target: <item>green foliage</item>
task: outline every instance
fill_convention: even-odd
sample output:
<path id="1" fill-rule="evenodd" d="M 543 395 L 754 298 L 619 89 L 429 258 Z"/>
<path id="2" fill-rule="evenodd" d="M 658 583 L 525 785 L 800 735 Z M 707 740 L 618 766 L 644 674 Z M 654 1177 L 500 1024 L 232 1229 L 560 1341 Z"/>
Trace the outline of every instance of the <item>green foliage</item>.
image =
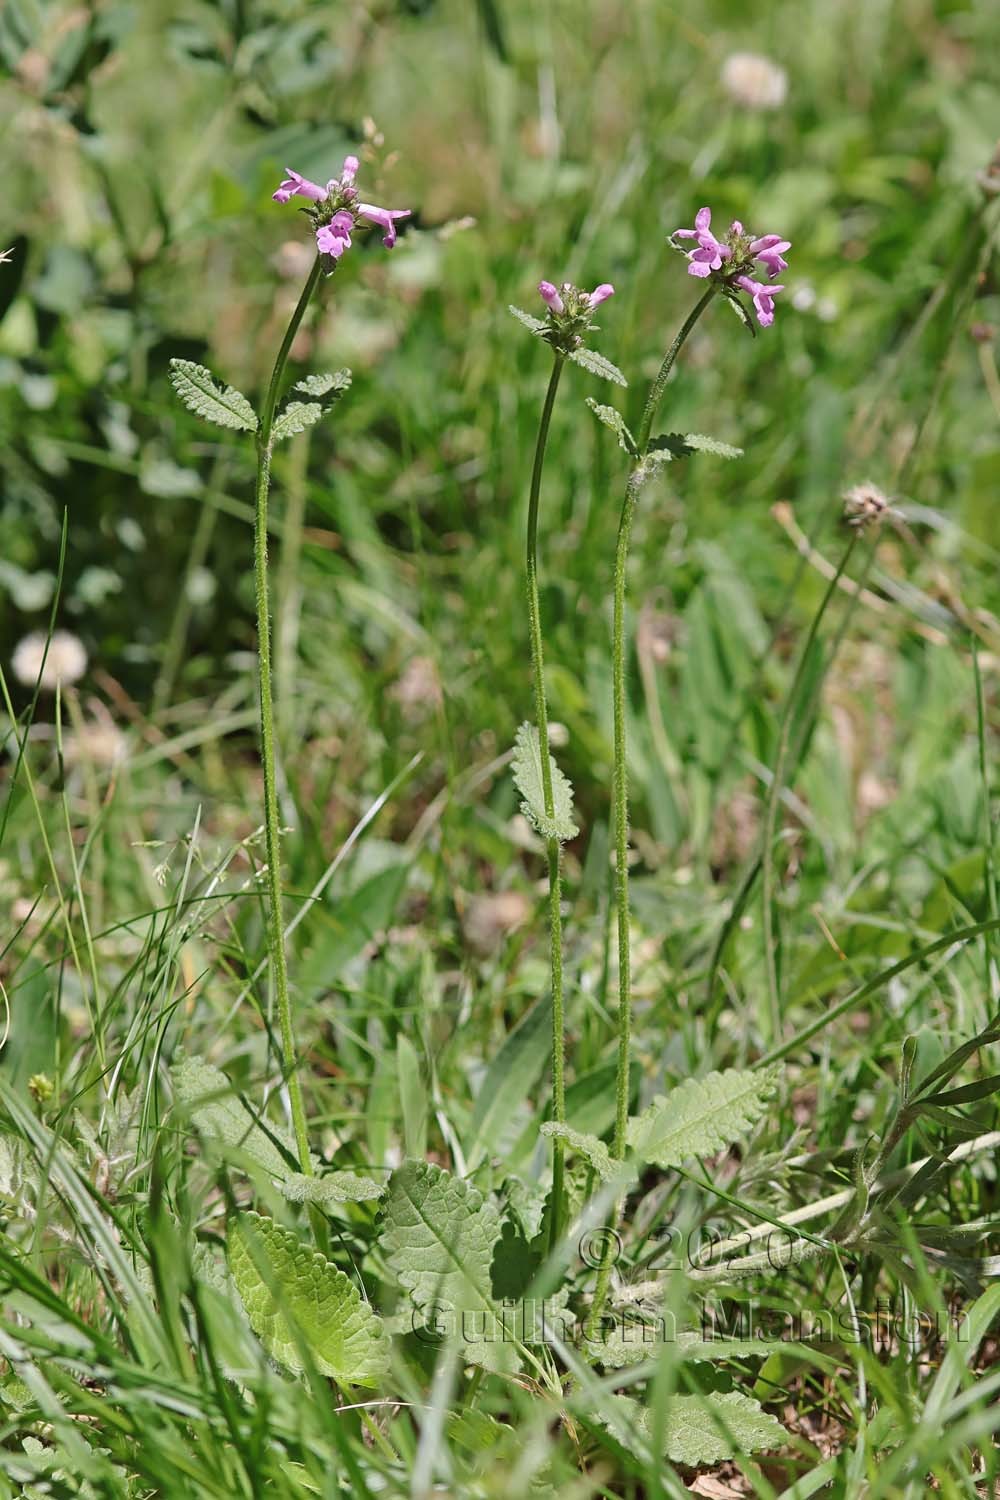
<path id="1" fill-rule="evenodd" d="M 788 1442 L 790 1436 L 778 1420 L 764 1411 L 757 1401 L 738 1391 L 692 1395 L 675 1394 L 669 1401 L 663 1433 L 663 1451 L 672 1462 L 692 1467 L 714 1464 L 736 1456 L 776 1450 Z M 649 1411 L 629 1397 L 616 1396 L 610 1399 L 614 1414 L 609 1424 L 614 1431 L 622 1421 L 629 1423 L 648 1443 L 653 1441 L 652 1419 Z"/>
<path id="2" fill-rule="evenodd" d="M 541 1131 L 543 1135 L 564 1140 L 570 1150 L 584 1157 L 602 1182 L 611 1182 L 621 1170 L 621 1165 L 613 1160 L 606 1144 L 596 1137 L 588 1133 L 578 1131 L 569 1126 L 557 1122 L 547 1121 L 542 1124 Z"/>
<path id="3" fill-rule="evenodd" d="M 374 1314 L 351 1279 L 317 1251 L 301 1241 L 297 1236 L 255 1213 L 245 1213 L 231 1225 L 227 1246 L 230 1271 L 250 1323 L 270 1355 L 295 1373 L 305 1370 L 309 1359 L 318 1371 L 345 1385 L 373 1386 L 386 1369 L 389 1349 L 380 1319 Z"/>
<path id="4" fill-rule="evenodd" d="M 511 1346 L 505 1343 L 492 1298 L 491 1263 L 501 1227 L 498 1210 L 474 1186 L 431 1163 L 408 1161 L 391 1175 L 385 1203 L 382 1244 L 390 1270 L 409 1295 L 417 1315 L 435 1315 L 428 1328 L 438 1327 L 438 1314 L 446 1314 L 446 1325 L 459 1339 L 463 1359 L 495 1370 L 508 1368 L 512 1358 Z"/>
<path id="5" fill-rule="evenodd" d="M 248 400 L 232 386 L 220 387 L 208 369 L 189 360 L 175 358 L 170 361 L 170 380 L 177 394 L 186 407 L 205 420 L 219 427 L 255 432 L 258 424 L 256 415 Z"/>
<path id="6" fill-rule="evenodd" d="M 693 452 L 705 452 L 728 459 L 735 459 L 743 456 L 743 450 L 707 436 L 695 433 L 669 433 L 654 437 L 650 443 L 651 452 L 666 450 L 674 457 L 684 457 Z"/>
<path id="7" fill-rule="evenodd" d="M 573 351 L 569 356 L 572 361 L 594 375 L 623 387 L 627 386 L 628 382 L 620 370 L 608 359 L 596 351 L 586 347 L 582 347 Z"/>
<path id="8" fill-rule="evenodd" d="M 550 325 L 545 321 L 513 305 L 509 305 L 509 311 L 521 324 L 534 334 L 539 335 L 546 334 Z"/>
<path id="9" fill-rule="evenodd" d="M 629 454 L 635 455 L 637 451 L 635 441 L 622 416 L 615 408 L 605 405 L 598 404 L 593 398 L 587 397 L 587 404 L 598 420 L 611 429 L 616 434 L 620 447 Z"/>
<path id="10" fill-rule="evenodd" d="M 686 1079 L 666 1096 L 658 1095 L 642 1115 L 628 1122 L 628 1143 L 639 1158 L 665 1168 L 679 1166 L 693 1157 L 712 1155 L 740 1139 L 766 1112 L 768 1099 L 775 1093 L 781 1068 L 772 1067 L 753 1071 L 729 1070 L 709 1073 L 703 1079 Z"/>
<path id="11" fill-rule="evenodd" d="M 171 1077 L 177 1102 L 203 1140 L 246 1160 L 275 1178 L 284 1179 L 294 1170 L 295 1152 L 292 1136 L 279 1127 L 259 1122 L 236 1093 L 223 1073 L 211 1065 L 191 1056 L 181 1056 L 172 1064 Z"/>
<path id="12" fill-rule="evenodd" d="M 291 436 L 304 431 L 320 420 L 323 415 L 324 409 L 322 405 L 316 402 L 305 403 L 293 401 L 288 403 L 276 417 L 272 431 L 272 442 L 277 443 Z"/>
<path id="13" fill-rule="evenodd" d="M 537 728 L 526 722 L 517 731 L 512 769 L 515 783 L 524 800 L 521 805 L 522 812 L 542 837 L 565 841 L 576 837 L 579 830 L 573 819 L 573 796 L 571 784 L 557 766 L 553 757 L 549 756 L 553 806 L 551 818 L 546 811 L 543 782 L 541 753 Z"/>

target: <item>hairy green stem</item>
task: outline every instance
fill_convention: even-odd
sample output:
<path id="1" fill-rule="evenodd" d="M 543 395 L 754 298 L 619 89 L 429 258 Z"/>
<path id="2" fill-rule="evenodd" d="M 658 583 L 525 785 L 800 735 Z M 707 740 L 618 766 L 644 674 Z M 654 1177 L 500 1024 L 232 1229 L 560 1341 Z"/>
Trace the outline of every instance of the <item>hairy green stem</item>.
<path id="1" fill-rule="evenodd" d="M 781 1002 L 777 960 L 777 936 L 774 911 L 775 875 L 773 854 L 779 808 L 784 787 L 793 718 L 815 641 L 828 608 L 839 586 L 860 534 L 854 531 L 834 572 L 831 576 L 819 607 L 811 623 L 785 703 L 780 725 L 775 763 L 767 798 L 761 851 L 762 875 L 763 931 L 769 1008 L 770 1040 L 773 1044 L 781 1039 Z"/>
<path id="2" fill-rule="evenodd" d="M 311 1174 L 312 1169 L 302 1091 L 297 1069 L 285 954 L 281 880 L 281 843 L 276 778 L 275 745 L 267 559 L 268 509 L 272 431 L 279 390 L 291 346 L 320 277 L 321 260 L 317 257 L 286 329 L 269 381 L 257 432 L 257 465 L 254 551 L 261 745 L 264 786 L 268 903 L 268 942 L 278 1010 L 284 1076 L 287 1082 L 296 1144 L 302 1173 Z"/>
<path id="3" fill-rule="evenodd" d="M 565 359 L 561 353 L 554 350 L 554 360 L 539 424 L 530 486 L 526 547 L 526 576 L 534 705 L 540 753 L 543 797 L 546 817 L 554 818 L 554 808 L 544 676 L 544 662 L 537 559 L 537 537 L 541 480 L 552 412 Z M 553 1119 L 565 1124 L 565 1052 L 561 908 L 561 847 L 558 838 L 546 839 L 549 894 L 550 960 L 552 1003 L 552 1075 Z M 549 1248 L 554 1252 L 561 1236 L 565 1143 L 558 1136 L 552 1140 L 553 1156 L 552 1210 L 549 1225 Z"/>
<path id="4" fill-rule="evenodd" d="M 649 392 L 637 436 L 637 451 L 627 483 L 619 524 L 614 568 L 612 664 L 613 698 L 613 807 L 618 959 L 619 976 L 616 1111 L 612 1155 L 617 1160 L 624 1159 L 628 1115 L 632 1001 L 629 932 L 628 807 L 626 700 L 626 597 L 627 563 L 636 502 L 648 474 L 645 466 L 654 418 L 675 360 L 697 322 L 717 292 L 714 283 L 707 288 L 678 331 L 663 360 Z M 598 1330 L 609 1288 L 615 1253 L 615 1236 L 607 1234 L 585 1337 L 592 1340 Z M 616 1203 L 613 1218 L 616 1225 L 621 1211 L 621 1199 Z"/>

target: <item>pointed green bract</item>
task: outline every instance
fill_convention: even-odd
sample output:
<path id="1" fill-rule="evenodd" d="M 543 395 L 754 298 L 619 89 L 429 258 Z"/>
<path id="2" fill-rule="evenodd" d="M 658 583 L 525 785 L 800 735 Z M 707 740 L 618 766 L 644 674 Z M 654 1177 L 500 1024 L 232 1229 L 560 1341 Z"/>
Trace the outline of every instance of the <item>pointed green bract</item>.
<path id="1" fill-rule="evenodd" d="M 553 802 L 553 811 L 551 819 L 546 812 L 542 775 L 542 764 L 538 733 L 535 726 L 525 722 L 517 731 L 513 763 L 514 781 L 523 798 L 522 811 L 534 828 L 545 838 L 555 838 L 561 842 L 575 837 L 579 830 L 573 819 L 572 785 L 549 755 Z"/>
<path id="2" fill-rule="evenodd" d="M 290 1370 L 299 1374 L 305 1369 L 304 1348 L 319 1371 L 344 1385 L 374 1385 L 388 1365 L 388 1342 L 380 1319 L 370 1308 L 351 1279 L 324 1256 L 299 1240 L 297 1236 L 253 1212 L 239 1217 L 230 1232 L 227 1249 L 231 1274 L 250 1323 L 270 1355 Z"/>
<path id="3" fill-rule="evenodd" d="M 258 425 L 257 416 L 247 398 L 231 386 L 221 387 L 208 369 L 194 362 L 182 359 L 171 359 L 169 367 L 170 379 L 176 392 L 185 406 L 203 419 L 223 428 L 255 432 Z"/>
<path id="4" fill-rule="evenodd" d="M 623 387 L 627 386 L 628 382 L 622 372 L 612 363 L 596 351 L 585 347 L 582 347 L 573 351 L 569 356 L 571 360 L 592 374 L 600 378 L 608 380 Z"/>
<path id="5" fill-rule="evenodd" d="M 625 451 L 633 456 L 637 455 L 638 451 L 635 441 L 621 414 L 616 408 L 598 403 L 591 397 L 586 397 L 586 403 L 600 422 L 612 430 L 617 436 L 620 447 Z"/>
<path id="6" fill-rule="evenodd" d="M 710 1155 L 732 1144 L 760 1119 L 766 1111 L 766 1101 L 776 1088 L 780 1067 L 766 1069 L 713 1072 L 701 1079 L 688 1079 L 666 1096 L 659 1095 L 643 1114 L 629 1121 L 627 1136 L 629 1145 L 642 1160 L 666 1168 L 675 1167 L 695 1156 Z"/>
<path id="7" fill-rule="evenodd" d="M 427 1327 L 457 1337 L 464 1360 L 497 1370 L 511 1367 L 512 1347 L 503 1341 L 503 1331 L 492 1300 L 491 1264 L 502 1226 L 497 1208 L 471 1184 L 428 1162 L 408 1161 L 391 1175 L 385 1204 L 382 1245 L 390 1269 L 411 1298 L 418 1315 L 427 1314 Z"/>

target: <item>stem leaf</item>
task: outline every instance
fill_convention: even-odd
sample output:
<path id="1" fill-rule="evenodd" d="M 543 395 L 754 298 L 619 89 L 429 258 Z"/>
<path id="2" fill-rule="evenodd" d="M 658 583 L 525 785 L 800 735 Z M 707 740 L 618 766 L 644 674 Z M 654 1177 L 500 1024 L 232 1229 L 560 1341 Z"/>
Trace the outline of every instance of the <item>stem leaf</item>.
<path id="1" fill-rule="evenodd" d="M 351 369 L 344 367 L 337 371 L 312 374 L 295 383 L 294 390 L 313 397 L 320 397 L 331 395 L 336 399 L 350 388 L 352 377 Z"/>
<path id="2" fill-rule="evenodd" d="M 535 726 L 524 722 L 517 731 L 513 762 L 513 775 L 515 783 L 523 799 L 521 809 L 524 815 L 542 837 L 562 842 L 576 837 L 579 830 L 573 819 L 573 802 L 572 787 L 567 777 L 561 772 L 550 753 L 549 759 L 551 776 L 553 807 L 552 815 L 547 814 L 543 787 L 542 764 L 538 732 Z"/>
<path id="3" fill-rule="evenodd" d="M 620 447 L 632 456 L 638 456 L 638 449 L 634 439 L 622 416 L 614 407 L 599 404 L 592 397 L 587 397 L 586 402 L 597 419 L 616 434 Z"/>
<path id="4" fill-rule="evenodd" d="M 169 361 L 169 377 L 177 394 L 186 407 L 205 420 L 224 428 L 254 432 L 258 425 L 257 416 L 247 398 L 232 386 L 221 387 L 208 369 L 192 361 L 174 358 Z"/>
<path id="5" fill-rule="evenodd" d="M 732 1144 L 766 1113 L 766 1101 L 776 1089 L 781 1070 L 772 1066 L 764 1069 L 712 1072 L 700 1079 L 687 1079 L 667 1096 L 658 1095 L 643 1114 L 628 1121 L 627 1142 L 641 1159 L 666 1169 L 679 1166 L 692 1157 L 713 1154 Z"/>
<path id="6" fill-rule="evenodd" d="M 624 375 L 616 366 L 596 351 L 585 347 L 582 347 L 571 352 L 568 357 L 590 373 L 624 387 L 628 384 Z"/>
<path id="7" fill-rule="evenodd" d="M 660 435 L 652 439 L 649 446 L 651 451 L 669 451 L 672 457 L 679 458 L 687 456 L 693 452 L 707 452 L 726 459 L 736 459 L 742 457 L 744 450 L 708 436 L 695 433 L 669 433 Z"/>
<path id="8" fill-rule="evenodd" d="M 549 325 L 543 320 L 511 304 L 509 308 L 510 313 L 516 318 L 531 332 L 536 335 L 543 335 L 548 331 Z"/>
<path id="9" fill-rule="evenodd" d="M 318 422 L 324 413 L 324 406 L 316 402 L 305 403 L 291 400 L 276 417 L 272 431 L 272 444 L 305 430 Z"/>

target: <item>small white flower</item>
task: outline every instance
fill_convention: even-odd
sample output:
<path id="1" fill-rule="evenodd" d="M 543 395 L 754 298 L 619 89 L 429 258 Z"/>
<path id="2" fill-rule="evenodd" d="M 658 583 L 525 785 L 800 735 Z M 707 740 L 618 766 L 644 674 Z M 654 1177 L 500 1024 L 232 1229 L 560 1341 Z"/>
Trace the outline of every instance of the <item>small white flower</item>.
<path id="1" fill-rule="evenodd" d="M 721 71 L 721 81 L 725 90 L 736 103 L 748 109 L 771 110 L 780 108 L 786 100 L 788 85 L 788 75 L 782 67 L 765 55 L 748 52 L 736 52 L 726 58 Z"/>
<path id="2" fill-rule="evenodd" d="M 34 687 L 37 681 L 44 691 L 54 692 L 58 686 L 74 683 L 82 677 L 87 667 L 87 653 L 81 641 L 74 635 L 66 631 L 55 631 L 46 646 L 47 636 L 42 632 L 32 632 L 19 642 L 13 653 L 12 666 L 15 677 L 25 686 Z"/>

